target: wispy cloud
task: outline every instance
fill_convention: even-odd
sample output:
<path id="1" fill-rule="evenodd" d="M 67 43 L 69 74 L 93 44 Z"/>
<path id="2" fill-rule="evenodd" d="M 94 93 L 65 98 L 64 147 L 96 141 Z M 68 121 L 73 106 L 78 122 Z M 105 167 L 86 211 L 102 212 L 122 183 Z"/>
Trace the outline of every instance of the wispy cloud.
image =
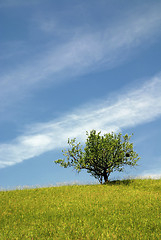
<path id="1" fill-rule="evenodd" d="M 139 178 L 144 179 L 150 179 L 148 178 L 153 179 L 161 179 L 161 172 L 158 172 L 158 169 L 152 169 L 148 171 L 144 171 L 140 174 L 142 175 L 140 175 L 135 178 L 138 178 L 141 179 Z"/>
<path id="2" fill-rule="evenodd" d="M 6 167 L 18 163 L 46 152 L 52 150 L 65 147 L 67 142 L 67 139 L 76 137 L 79 139 L 84 140 L 86 130 L 90 130 L 95 129 L 103 132 L 118 131 L 125 128 L 152 121 L 161 115 L 161 76 L 160 74 L 146 81 L 146 83 L 138 89 L 132 89 L 119 95 L 112 104 L 109 99 L 100 103 L 93 106 L 80 108 L 61 118 L 54 121 L 29 126 L 24 135 L 18 137 L 10 143 L 0 145 L 0 167 Z"/>
<path id="3" fill-rule="evenodd" d="M 81 32 L 76 34 L 72 39 L 68 39 L 68 41 L 56 45 L 56 47 L 50 45 L 50 47 L 36 55 L 32 55 L 29 62 L 25 61 L 22 65 L 17 66 L 16 69 L 12 70 L 7 69 L 7 73 L 0 76 L 0 109 L 4 109 L 9 104 L 13 103 L 17 98 L 25 96 L 25 94 L 29 89 L 37 87 L 51 81 L 52 83 L 60 80 L 67 80 L 73 76 L 79 75 L 105 68 L 108 69 L 113 67 L 128 58 L 129 54 L 133 53 L 134 49 L 147 41 L 148 42 L 154 38 L 159 33 L 161 21 L 160 9 L 160 5 L 147 11 L 143 14 L 134 14 L 127 19 L 121 21 L 113 26 L 106 28 L 104 27 L 96 31 L 91 30 L 88 32 Z"/>

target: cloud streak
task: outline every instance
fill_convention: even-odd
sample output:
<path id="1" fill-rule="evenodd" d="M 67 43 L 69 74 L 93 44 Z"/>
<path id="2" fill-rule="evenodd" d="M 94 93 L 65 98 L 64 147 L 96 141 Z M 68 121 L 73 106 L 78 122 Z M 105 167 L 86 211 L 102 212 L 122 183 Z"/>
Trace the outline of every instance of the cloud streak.
<path id="1" fill-rule="evenodd" d="M 27 159 L 38 156 L 43 153 L 52 150 L 65 147 L 68 138 L 72 138 L 76 137 L 81 140 L 84 140 L 86 130 L 89 131 L 93 129 L 104 132 L 119 131 L 124 128 L 135 126 L 154 120 L 161 115 L 161 74 L 158 75 L 146 81 L 139 89 L 132 89 L 118 96 L 116 100 L 111 103 L 110 100 L 102 100 L 102 102 L 93 106 L 80 108 L 61 118 L 54 121 L 32 125 L 28 129 L 23 135 L 18 137 L 10 143 L 0 145 L 0 168 L 10 166 L 21 162 Z"/>
<path id="2" fill-rule="evenodd" d="M 160 5 L 147 11 L 143 14 L 133 13 L 133 15 L 123 20 L 114 26 L 106 28 L 104 27 L 97 31 L 89 30 L 91 31 L 77 33 L 73 38 L 56 46 L 57 47 L 51 46 L 43 52 L 33 56 L 31 56 L 30 61 L 18 66 L 15 70 L 9 70 L 0 77 L 0 110 L 5 108 L 8 104 L 12 104 L 16 99 L 21 98 L 30 90 L 47 83 L 53 83 L 62 80 L 68 80 L 73 76 L 81 75 L 90 72 L 102 69 L 108 69 L 113 67 L 128 58 L 135 48 L 154 38 L 159 32 L 161 22 Z"/>

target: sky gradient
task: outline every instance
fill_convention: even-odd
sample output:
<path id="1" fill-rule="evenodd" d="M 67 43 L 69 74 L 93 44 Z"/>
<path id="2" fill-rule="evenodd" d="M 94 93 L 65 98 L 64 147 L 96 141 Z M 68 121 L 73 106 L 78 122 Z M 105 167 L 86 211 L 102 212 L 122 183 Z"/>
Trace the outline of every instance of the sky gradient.
<path id="1" fill-rule="evenodd" d="M 19 186 L 44 186 L 76 182 L 88 183 L 96 180 L 84 171 L 78 175 L 71 169 L 63 169 L 52 162 L 62 156 L 61 150 L 67 147 L 67 139 L 76 137 L 80 141 L 85 142 L 86 132 L 94 129 L 103 133 L 110 132 L 135 133 L 131 140 L 134 144 L 134 149 L 140 156 L 139 166 L 134 169 L 126 168 L 124 173 L 112 173 L 110 179 L 125 178 L 129 176 L 148 176 L 156 178 L 161 177 L 161 50 L 161 1 L 148 0 L 144 1 L 112 0 L 67 1 L 37 0 L 0 0 L 0 68 L 1 72 L 0 83 L 0 188 L 15 188 Z"/>

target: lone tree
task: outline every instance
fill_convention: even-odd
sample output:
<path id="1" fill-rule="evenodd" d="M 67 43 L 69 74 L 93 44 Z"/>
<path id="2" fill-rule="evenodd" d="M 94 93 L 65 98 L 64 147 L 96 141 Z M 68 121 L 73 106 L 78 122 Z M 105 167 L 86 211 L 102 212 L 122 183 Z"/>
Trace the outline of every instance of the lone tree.
<path id="1" fill-rule="evenodd" d="M 137 161 L 140 159 L 137 154 L 133 149 L 133 143 L 130 143 L 129 141 L 131 137 L 127 134 L 123 137 L 121 133 L 117 134 L 113 133 L 108 133 L 101 136 L 101 132 L 97 133 L 94 129 L 90 133 L 86 132 L 87 138 L 84 149 L 81 144 L 76 142 L 76 138 L 72 139 L 68 139 L 69 149 L 67 150 L 62 150 L 63 154 L 66 158 L 64 159 L 59 159 L 53 162 L 60 164 L 63 168 L 72 167 L 79 173 L 82 169 L 86 169 L 88 173 L 97 178 L 102 185 L 103 178 L 105 183 L 107 183 L 109 177 L 112 172 L 117 171 L 123 171 L 125 165 L 133 166 L 137 165 Z"/>

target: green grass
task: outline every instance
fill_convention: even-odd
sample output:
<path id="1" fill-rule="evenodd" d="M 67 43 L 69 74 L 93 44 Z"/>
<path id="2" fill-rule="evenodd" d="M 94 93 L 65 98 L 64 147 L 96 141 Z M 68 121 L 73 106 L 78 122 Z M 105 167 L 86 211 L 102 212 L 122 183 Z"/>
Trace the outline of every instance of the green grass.
<path id="1" fill-rule="evenodd" d="M 116 181 L 106 185 L 80 185 L 56 187 L 5 191 L 0 191 L 0 240 L 4 239 L 8 240 L 13 239 L 55 239 L 74 239 L 72 240 L 81 239 L 123 239 L 125 240 L 132 239 L 136 240 L 141 239 L 161 239 L 161 180 L 143 179 L 145 180 L 132 180 Z"/>

